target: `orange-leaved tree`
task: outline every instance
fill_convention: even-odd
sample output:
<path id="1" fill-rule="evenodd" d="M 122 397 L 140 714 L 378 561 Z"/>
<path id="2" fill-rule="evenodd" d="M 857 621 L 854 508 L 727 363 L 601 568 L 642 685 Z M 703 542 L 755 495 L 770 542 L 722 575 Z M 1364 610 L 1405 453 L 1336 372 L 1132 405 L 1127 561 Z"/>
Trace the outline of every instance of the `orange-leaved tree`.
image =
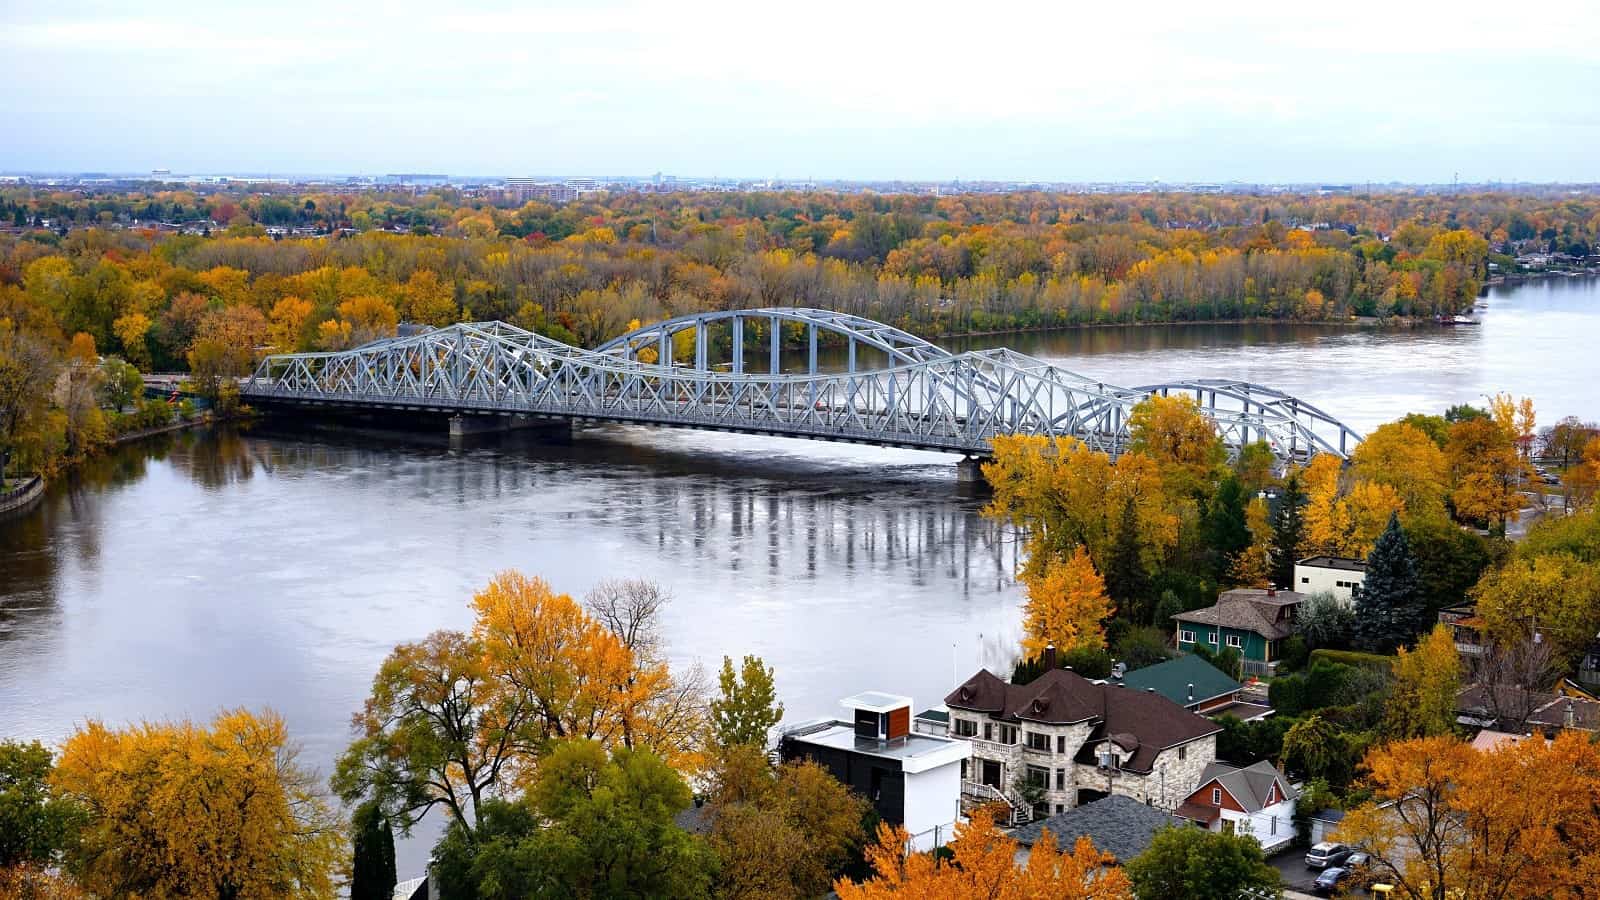
<path id="1" fill-rule="evenodd" d="M 1063 652 L 1083 648 L 1097 649 L 1105 646 L 1104 620 L 1111 614 L 1111 602 L 1107 595 L 1104 580 L 1096 570 L 1086 550 L 1080 545 L 1065 562 L 1049 559 L 1040 572 L 1024 572 L 1023 579 L 1028 598 L 1024 606 L 1024 646 L 1030 656 L 1036 655 L 1052 644 Z"/>
<path id="2" fill-rule="evenodd" d="M 1401 896 L 1423 900 L 1469 897 L 1479 900 L 1507 900 L 1524 897 L 1592 898 L 1600 871 L 1600 748 L 1576 732 L 1564 732 L 1549 742 L 1534 737 L 1494 751 L 1481 752 L 1455 737 L 1437 736 L 1391 743 L 1370 751 L 1364 764 L 1373 799 L 1347 814 L 1335 837 L 1369 851 L 1380 878 L 1394 882 Z"/>
<path id="3" fill-rule="evenodd" d="M 875 874 L 859 884 L 842 877 L 833 887 L 842 900 L 875 900 L 886 897 L 906 897 L 921 900 L 965 900 L 976 897 L 1004 900 L 1132 900 L 1128 878 L 1109 855 L 1095 849 L 1087 837 L 1080 837 L 1070 853 L 1058 851 L 1054 836 L 1047 831 L 1033 846 L 1025 865 L 1016 865 L 1017 842 L 997 830 L 989 813 L 979 810 L 965 823 L 955 826 L 955 837 L 949 842 L 950 860 L 942 863 L 929 853 L 907 853 L 909 835 L 901 828 L 880 823 L 877 843 L 867 849 L 867 859 Z"/>

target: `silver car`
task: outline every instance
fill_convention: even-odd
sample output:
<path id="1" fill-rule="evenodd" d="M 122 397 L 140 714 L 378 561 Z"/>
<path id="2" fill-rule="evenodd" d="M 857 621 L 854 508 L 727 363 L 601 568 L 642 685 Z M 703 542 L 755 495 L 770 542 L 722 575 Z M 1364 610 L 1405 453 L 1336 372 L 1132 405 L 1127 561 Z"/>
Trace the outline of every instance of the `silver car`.
<path id="1" fill-rule="evenodd" d="M 1342 865 L 1354 852 L 1353 848 L 1341 843 L 1333 842 L 1322 842 L 1312 847 L 1305 857 L 1305 863 L 1307 867 L 1317 869 L 1324 869 L 1329 867 Z"/>

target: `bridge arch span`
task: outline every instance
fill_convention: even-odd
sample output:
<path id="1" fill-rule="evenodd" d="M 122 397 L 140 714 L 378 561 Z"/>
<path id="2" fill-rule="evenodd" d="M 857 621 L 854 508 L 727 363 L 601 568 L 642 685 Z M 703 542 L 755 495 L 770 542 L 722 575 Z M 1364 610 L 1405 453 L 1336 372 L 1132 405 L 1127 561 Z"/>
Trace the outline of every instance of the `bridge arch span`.
<path id="1" fill-rule="evenodd" d="M 818 373 L 818 337 L 829 333 L 844 337 L 847 349 L 846 372 L 857 372 L 869 367 L 858 365 L 857 348 L 870 348 L 884 354 L 890 366 L 918 364 L 952 357 L 951 352 L 896 327 L 855 315 L 805 307 L 778 307 L 694 313 L 647 325 L 599 345 L 595 351 L 637 361 L 642 350 L 651 349 L 657 364 L 679 365 L 674 353 L 674 338 L 687 331 L 695 336 L 693 358 L 682 363 L 697 371 L 711 371 L 710 345 L 713 326 L 729 328 L 732 357 L 726 371 L 745 375 L 746 325 L 752 322 L 768 331 L 767 361 L 763 374 L 781 374 L 782 325 L 799 324 L 806 334 L 807 375 Z"/>

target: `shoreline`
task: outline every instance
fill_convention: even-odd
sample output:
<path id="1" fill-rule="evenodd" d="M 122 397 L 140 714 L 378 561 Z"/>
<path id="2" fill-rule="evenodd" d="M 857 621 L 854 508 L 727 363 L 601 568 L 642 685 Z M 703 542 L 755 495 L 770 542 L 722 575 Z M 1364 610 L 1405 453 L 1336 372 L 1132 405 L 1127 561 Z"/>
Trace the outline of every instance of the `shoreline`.
<path id="1" fill-rule="evenodd" d="M 1224 325 L 1233 326 L 1256 325 L 1317 326 L 1351 329 L 1360 328 L 1382 329 L 1397 328 L 1406 329 L 1439 325 L 1432 317 L 1394 317 L 1379 319 L 1375 317 L 1353 317 L 1349 319 L 1285 319 L 1258 317 L 1195 320 L 1173 320 L 1128 322 L 1082 323 L 958 332 L 939 332 L 926 339 L 943 340 L 1021 334 L 1103 329 L 1122 329 Z"/>

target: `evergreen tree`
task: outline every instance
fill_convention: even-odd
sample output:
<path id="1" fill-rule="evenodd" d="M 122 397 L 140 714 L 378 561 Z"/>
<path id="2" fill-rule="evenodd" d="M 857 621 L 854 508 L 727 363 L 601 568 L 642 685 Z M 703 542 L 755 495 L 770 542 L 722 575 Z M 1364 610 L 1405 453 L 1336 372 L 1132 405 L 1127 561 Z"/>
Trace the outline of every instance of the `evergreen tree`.
<path id="1" fill-rule="evenodd" d="M 396 864 L 392 828 L 377 802 L 368 802 L 358 807 L 353 817 L 353 861 L 349 900 L 388 900 L 392 897 L 397 880 Z"/>
<path id="2" fill-rule="evenodd" d="M 1210 557 L 1212 582 L 1220 582 L 1226 576 L 1235 557 L 1249 547 L 1251 540 L 1245 509 L 1244 491 L 1237 477 L 1230 473 L 1221 482 L 1209 505 L 1202 529 Z"/>
<path id="3" fill-rule="evenodd" d="M 1390 653 L 1398 646 L 1411 642 L 1421 630 L 1425 609 L 1417 565 L 1397 516 L 1392 513 L 1387 526 L 1368 558 L 1364 583 L 1355 589 L 1355 635 L 1357 643 L 1364 649 Z"/>
<path id="4" fill-rule="evenodd" d="M 1107 564 L 1105 575 L 1107 590 L 1117 609 L 1122 611 L 1125 617 L 1136 624 L 1149 624 L 1152 612 L 1153 588 L 1141 555 L 1137 514 L 1134 503 L 1130 500 L 1124 503 Z"/>
<path id="5" fill-rule="evenodd" d="M 1308 499 L 1300 484 L 1297 473 L 1290 473 L 1274 519 L 1271 546 L 1271 565 L 1270 578 L 1273 585 L 1282 588 L 1292 588 L 1294 581 L 1294 566 L 1298 559 L 1303 540 L 1304 526 L 1303 511 Z"/>

